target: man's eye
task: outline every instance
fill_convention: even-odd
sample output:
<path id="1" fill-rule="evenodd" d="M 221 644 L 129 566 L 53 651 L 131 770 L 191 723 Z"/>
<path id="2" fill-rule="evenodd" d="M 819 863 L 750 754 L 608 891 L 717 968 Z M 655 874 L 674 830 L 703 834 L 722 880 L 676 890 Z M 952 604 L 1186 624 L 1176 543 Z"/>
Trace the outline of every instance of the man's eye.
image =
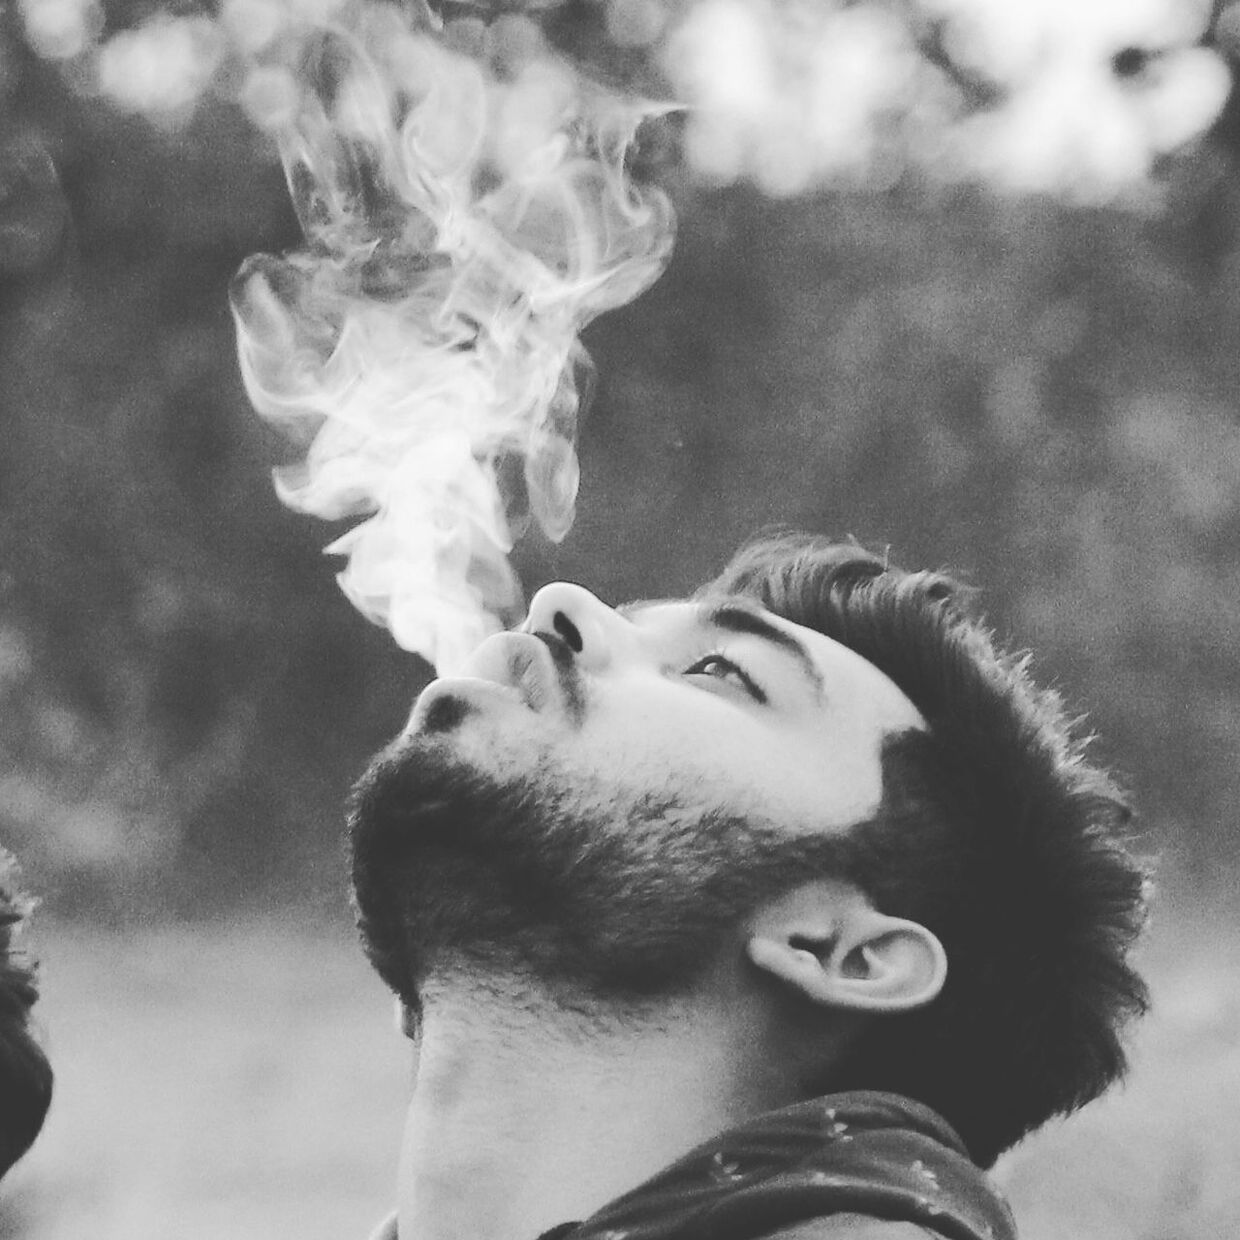
<path id="1" fill-rule="evenodd" d="M 687 675 L 735 676 L 739 678 L 743 676 L 743 672 L 736 664 L 719 654 L 711 654 L 700 659 L 687 669 L 685 673 Z"/>
<path id="2" fill-rule="evenodd" d="M 757 701 L 763 703 L 767 700 L 765 694 L 743 669 L 729 659 L 717 653 L 705 656 L 686 669 L 684 675 L 704 675 L 735 682 Z"/>

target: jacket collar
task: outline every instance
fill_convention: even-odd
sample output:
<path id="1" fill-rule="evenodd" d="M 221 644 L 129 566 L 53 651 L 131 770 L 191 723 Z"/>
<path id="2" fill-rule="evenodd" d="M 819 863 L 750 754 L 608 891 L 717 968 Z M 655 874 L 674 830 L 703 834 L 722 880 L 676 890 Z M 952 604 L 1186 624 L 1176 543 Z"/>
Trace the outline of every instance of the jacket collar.
<path id="1" fill-rule="evenodd" d="M 959 1137 L 941 1117 L 923 1105 L 893 1094 L 863 1091 L 825 1096 L 755 1118 L 707 1142 L 582 1223 L 555 1228 L 540 1240 L 754 1240 L 777 1228 L 834 1213 L 855 1213 L 881 1219 L 915 1223 L 948 1240 L 1015 1240 L 1015 1227 L 1008 1207 L 981 1170 L 969 1158 Z"/>

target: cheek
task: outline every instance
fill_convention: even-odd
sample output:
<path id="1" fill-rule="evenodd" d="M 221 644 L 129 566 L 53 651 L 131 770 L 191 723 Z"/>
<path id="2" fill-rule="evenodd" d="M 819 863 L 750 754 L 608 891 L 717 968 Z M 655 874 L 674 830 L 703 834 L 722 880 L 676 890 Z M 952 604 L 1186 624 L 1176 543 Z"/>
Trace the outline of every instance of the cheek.
<path id="1" fill-rule="evenodd" d="M 804 787 L 812 770 L 807 747 L 730 703 L 704 691 L 699 698 L 678 693 L 624 697 L 591 714 L 573 746 L 577 763 L 599 776 L 611 776 L 618 784 L 686 795 L 697 801 L 745 812 L 786 816 L 790 804 L 777 794 L 791 786 L 811 797 L 814 790 Z"/>
<path id="2" fill-rule="evenodd" d="M 592 711 L 588 711 L 581 733 L 581 743 L 617 762 L 622 760 L 646 765 L 652 763 L 678 768 L 725 765 L 743 751 L 771 743 L 772 738 L 750 718 L 725 701 L 705 691 L 697 692 L 674 686 L 661 686 L 664 692 L 636 692 L 610 694 Z"/>
<path id="3" fill-rule="evenodd" d="M 709 693 L 690 696 L 677 692 L 654 694 L 625 695 L 594 713 L 581 733 L 577 760 L 596 777 L 613 778 L 619 786 L 671 793 L 704 806 L 720 807 L 775 823 L 795 833 L 847 827 L 874 814 L 882 799 L 882 780 L 878 738 L 863 727 L 825 728 L 800 721 L 779 725 Z"/>

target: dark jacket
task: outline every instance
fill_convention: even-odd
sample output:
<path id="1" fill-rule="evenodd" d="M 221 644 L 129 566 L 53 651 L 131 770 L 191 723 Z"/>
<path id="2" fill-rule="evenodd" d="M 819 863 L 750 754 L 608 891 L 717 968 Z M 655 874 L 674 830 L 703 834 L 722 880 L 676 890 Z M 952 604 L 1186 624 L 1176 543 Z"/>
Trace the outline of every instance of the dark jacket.
<path id="1" fill-rule="evenodd" d="M 827 1096 L 760 1116 L 707 1142 L 583 1222 L 566 1223 L 546 1233 L 539 1240 L 1016 1240 L 1011 1211 L 980 1169 L 968 1157 L 959 1138 L 941 1118 L 924 1106 L 892 1094 L 860 1092 Z M 395 1237 L 395 1227 L 378 1235 Z"/>

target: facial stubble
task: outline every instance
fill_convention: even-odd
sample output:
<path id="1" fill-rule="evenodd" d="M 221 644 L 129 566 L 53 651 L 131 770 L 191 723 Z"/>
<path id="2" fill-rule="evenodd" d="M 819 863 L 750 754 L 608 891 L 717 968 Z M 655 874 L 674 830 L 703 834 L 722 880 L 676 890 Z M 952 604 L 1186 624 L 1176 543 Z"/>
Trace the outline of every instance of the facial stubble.
<path id="1" fill-rule="evenodd" d="M 431 973 L 465 964 L 491 972 L 521 974 L 571 1003 L 640 1004 L 685 993 L 729 950 L 739 950 L 746 917 L 761 903 L 801 883 L 827 876 L 846 876 L 850 853 L 846 836 L 798 831 L 733 813 L 693 787 L 642 788 L 565 768 L 552 754 L 519 774 L 501 777 L 466 759 L 449 726 L 408 736 L 376 757 L 355 788 L 349 818 L 354 899 L 364 943 L 374 966 L 407 1006 L 417 1011 L 422 985 Z"/>

